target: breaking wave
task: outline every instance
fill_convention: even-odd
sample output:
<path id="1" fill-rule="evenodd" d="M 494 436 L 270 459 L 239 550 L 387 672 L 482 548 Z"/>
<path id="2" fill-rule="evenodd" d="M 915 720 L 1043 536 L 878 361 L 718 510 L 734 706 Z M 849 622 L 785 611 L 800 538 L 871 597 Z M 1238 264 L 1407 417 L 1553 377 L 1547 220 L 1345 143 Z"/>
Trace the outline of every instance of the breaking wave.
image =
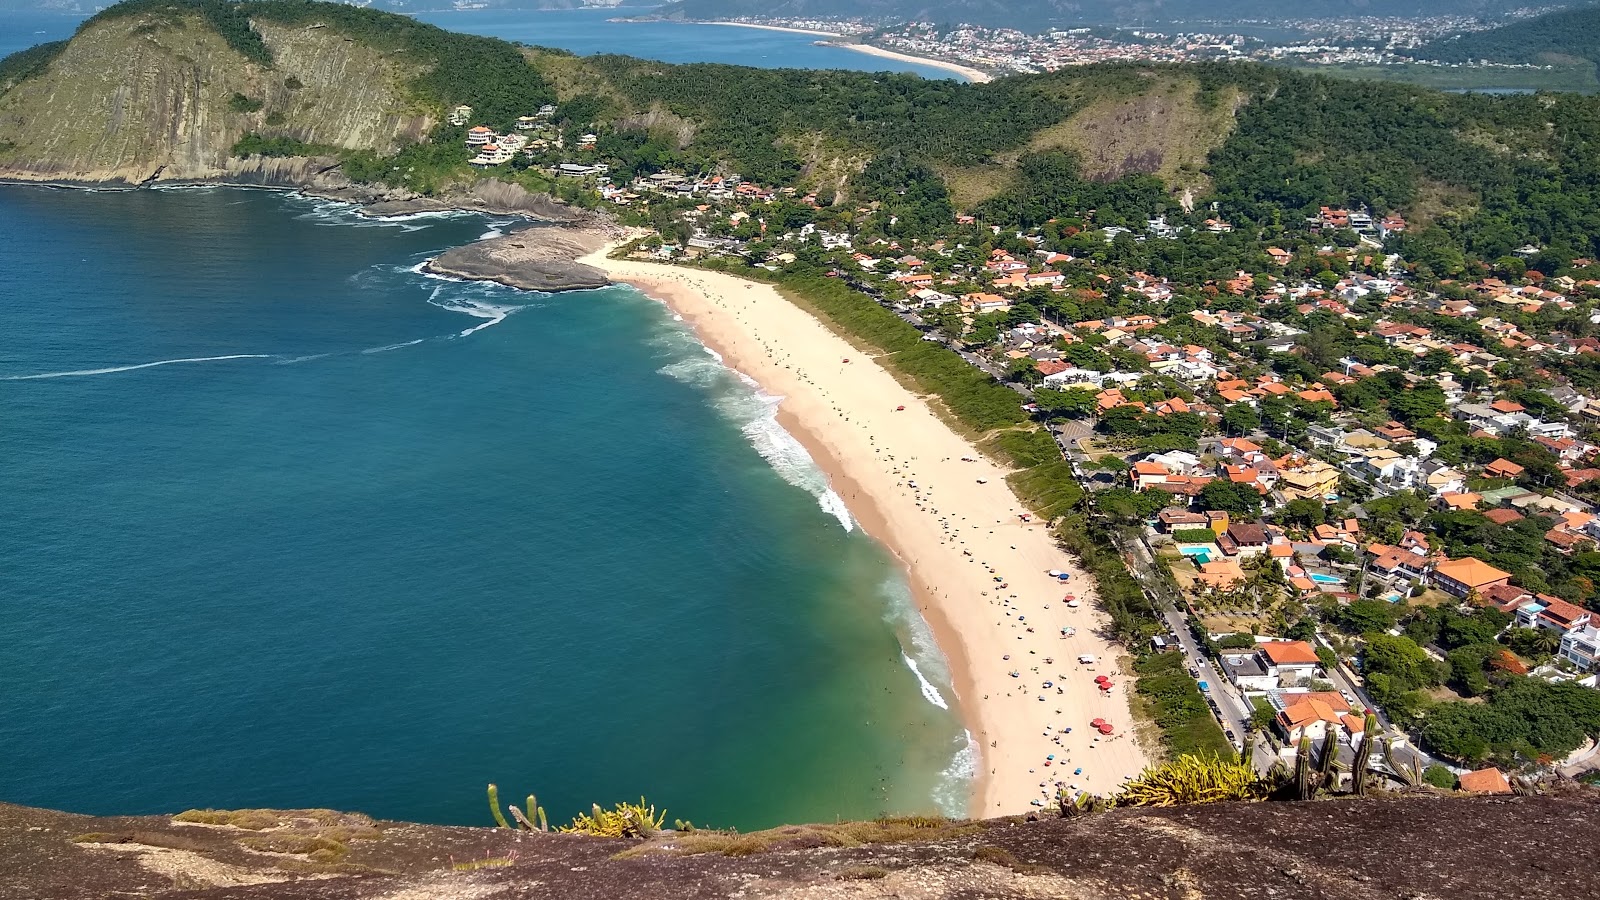
<path id="1" fill-rule="evenodd" d="M 178 364 L 189 364 L 246 359 L 264 359 L 273 358 L 272 354 L 236 354 L 211 357 L 169 359 L 121 366 L 23 375 L 6 376 L 0 379 L 6 381 L 18 381 L 103 375 Z"/>
<path id="2" fill-rule="evenodd" d="M 854 531 L 855 523 L 842 498 L 832 489 L 827 476 L 817 465 L 801 443 L 777 422 L 777 410 L 783 398 L 764 393 L 752 379 L 725 366 L 722 355 L 699 342 L 687 328 L 675 322 L 646 341 L 649 345 L 683 357 L 658 369 L 660 373 L 713 394 L 713 406 L 725 417 L 735 422 L 751 445 L 785 481 L 812 494 L 822 510 L 837 520 L 846 531 Z"/>

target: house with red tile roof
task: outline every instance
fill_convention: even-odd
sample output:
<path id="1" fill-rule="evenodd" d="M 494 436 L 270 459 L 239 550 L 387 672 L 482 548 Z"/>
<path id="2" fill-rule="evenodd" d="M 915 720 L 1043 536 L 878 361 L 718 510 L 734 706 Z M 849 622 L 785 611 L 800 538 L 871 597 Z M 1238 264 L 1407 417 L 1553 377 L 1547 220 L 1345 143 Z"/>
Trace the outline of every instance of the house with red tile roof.
<path id="1" fill-rule="evenodd" d="M 1492 767 L 1459 775 L 1458 786 L 1461 791 L 1473 793 L 1500 794 L 1509 794 L 1513 792 L 1508 779 L 1498 768 Z"/>
<path id="2" fill-rule="evenodd" d="M 1337 729 L 1340 741 L 1354 745 L 1360 739 L 1365 727 L 1364 718 L 1354 715 L 1347 701 L 1336 690 L 1279 695 L 1286 704 L 1275 719 L 1276 731 L 1290 744 L 1298 743 L 1303 737 L 1308 737 L 1319 745 L 1330 729 Z"/>
<path id="3" fill-rule="evenodd" d="M 1524 467 L 1503 458 L 1498 458 L 1484 468 L 1484 474 L 1491 478 L 1516 478 L 1524 472 Z"/>
<path id="4" fill-rule="evenodd" d="M 1443 591 L 1457 597 L 1464 598 L 1475 592 L 1481 595 L 1485 591 L 1498 585 L 1508 584 L 1512 575 L 1473 557 L 1465 557 L 1457 560 L 1447 560 L 1436 563 L 1431 574 L 1432 582 Z"/>

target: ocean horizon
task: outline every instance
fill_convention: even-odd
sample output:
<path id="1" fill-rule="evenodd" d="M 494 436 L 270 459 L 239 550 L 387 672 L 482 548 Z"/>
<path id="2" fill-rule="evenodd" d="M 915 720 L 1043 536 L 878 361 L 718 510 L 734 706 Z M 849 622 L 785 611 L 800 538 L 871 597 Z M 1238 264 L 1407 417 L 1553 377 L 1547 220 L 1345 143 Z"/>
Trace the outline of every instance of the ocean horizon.
<path id="1" fill-rule="evenodd" d="M 324 806 L 434 823 L 487 824 L 483 784 L 494 781 L 508 800 L 535 792 L 554 819 L 643 794 L 673 817 L 735 828 L 918 811 L 965 813 L 974 762 L 944 665 L 894 559 L 859 529 L 800 444 L 776 423 L 776 400 L 722 365 L 665 306 L 626 286 L 552 296 L 422 274 L 420 263 L 441 249 L 521 226 L 515 220 L 460 213 L 368 221 L 348 206 L 279 192 L 192 187 L 102 193 L 0 186 L 0 492 L 10 507 L 0 526 L 0 612 L 11 627 L 0 704 L 0 800 L 96 813 L 165 813 L 189 807 Z"/>

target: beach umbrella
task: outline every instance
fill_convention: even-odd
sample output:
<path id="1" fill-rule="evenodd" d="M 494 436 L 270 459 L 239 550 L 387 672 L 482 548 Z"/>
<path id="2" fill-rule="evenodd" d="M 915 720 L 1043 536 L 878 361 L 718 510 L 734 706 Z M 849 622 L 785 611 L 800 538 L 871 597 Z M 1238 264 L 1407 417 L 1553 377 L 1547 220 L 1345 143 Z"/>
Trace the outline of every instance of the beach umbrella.
<path id="1" fill-rule="evenodd" d="M 1108 680 L 1099 683 L 1099 688 L 1103 691 L 1109 692 L 1115 685 L 1110 681 Z"/>
<path id="2" fill-rule="evenodd" d="M 1095 718 L 1090 723 L 1092 727 L 1098 728 L 1104 724 L 1105 724 L 1105 720 L 1102 718 Z"/>
<path id="3" fill-rule="evenodd" d="M 1102 723 L 1099 727 L 1099 731 L 1105 735 L 1109 735 L 1113 733 L 1113 726 L 1109 723 Z"/>
<path id="4" fill-rule="evenodd" d="M 1094 681 L 1098 684 L 1102 684 L 1110 681 L 1109 677 L 1103 674 L 1095 676 Z"/>

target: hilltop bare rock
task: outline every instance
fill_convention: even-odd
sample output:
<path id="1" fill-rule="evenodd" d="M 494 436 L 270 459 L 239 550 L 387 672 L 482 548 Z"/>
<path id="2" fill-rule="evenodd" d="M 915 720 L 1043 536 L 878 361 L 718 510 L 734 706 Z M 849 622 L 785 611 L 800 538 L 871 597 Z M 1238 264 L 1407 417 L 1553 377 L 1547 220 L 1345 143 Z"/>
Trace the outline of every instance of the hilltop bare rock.
<path id="1" fill-rule="evenodd" d="M 1003 820 L 935 825 L 911 840 L 862 844 L 895 825 L 792 827 L 724 842 L 729 853 L 683 854 L 694 838 L 666 833 L 650 843 L 388 822 L 324 810 L 211 814 L 209 824 L 177 822 L 167 817 L 94 817 L 0 805 L 0 900 L 98 900 L 111 896 L 180 897 L 196 900 L 390 900 L 556 898 L 563 900 L 673 900 L 876 898 L 934 900 L 1026 898 L 1180 900 L 1316 900 L 1588 900 L 1600 893 L 1590 848 L 1600 841 L 1600 803 L 1592 791 L 1574 789 L 1557 796 L 1488 798 L 1446 797 L 1200 806 L 1172 809 L 1122 810 L 1078 820 Z"/>
<path id="2" fill-rule="evenodd" d="M 425 264 L 428 272 L 473 280 L 491 281 L 525 290 L 557 291 L 599 288 L 611 283 L 604 271 L 575 261 L 604 246 L 611 233 L 603 228 L 532 228 L 527 230 L 449 250 Z"/>

